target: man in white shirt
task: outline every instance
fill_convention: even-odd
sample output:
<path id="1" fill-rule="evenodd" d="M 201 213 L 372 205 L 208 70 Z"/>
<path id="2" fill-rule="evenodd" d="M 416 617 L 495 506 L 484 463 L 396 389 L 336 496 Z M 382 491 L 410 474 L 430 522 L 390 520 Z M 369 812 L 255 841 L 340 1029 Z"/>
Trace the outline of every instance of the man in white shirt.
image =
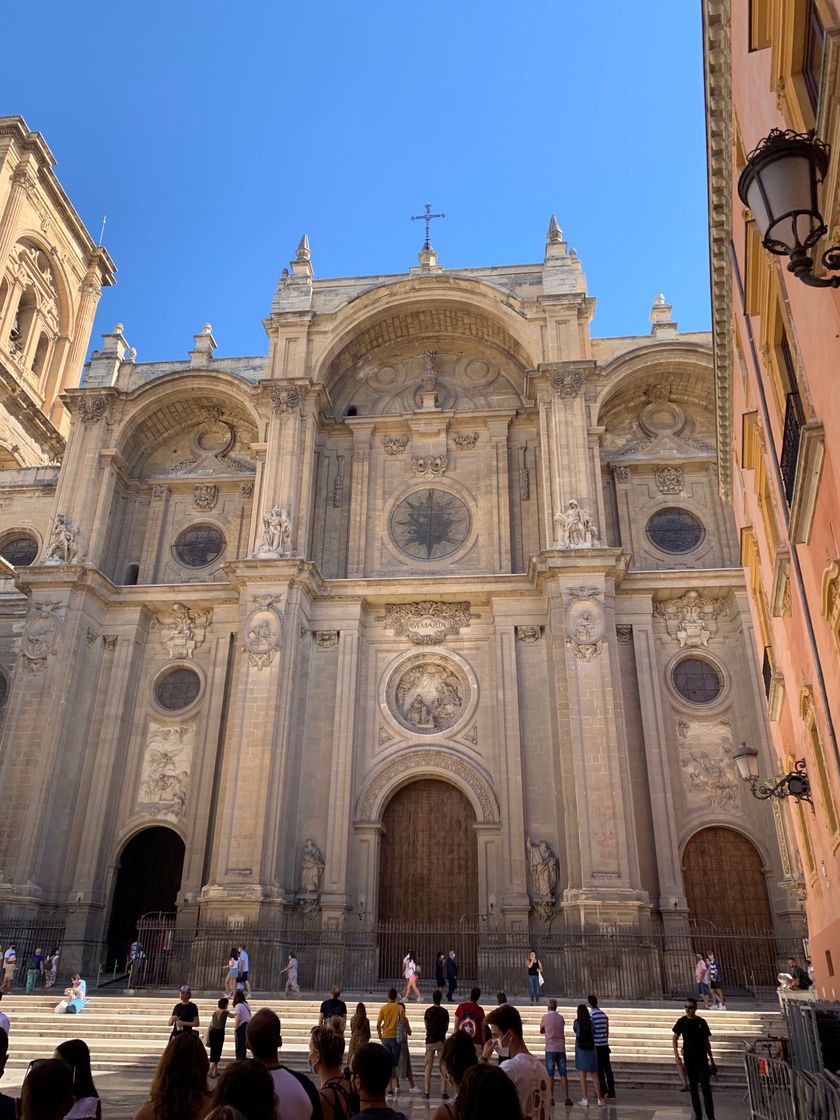
<path id="1" fill-rule="evenodd" d="M 282 1043 L 280 1018 L 272 1010 L 264 1008 L 254 1014 L 248 1023 L 246 1036 L 247 1046 L 254 1058 L 268 1069 L 274 1083 L 275 1095 L 275 1108 L 277 1120 L 310 1120 L 313 1114 L 320 1115 L 320 1103 L 318 1091 L 310 1079 L 280 1064 L 278 1053 Z"/>
<path id="2" fill-rule="evenodd" d="M 244 945 L 238 947 L 239 952 L 238 965 L 239 972 L 238 979 L 242 984 L 246 995 L 250 995 L 251 989 L 249 979 L 249 956 Z"/>
<path id="3" fill-rule="evenodd" d="M 514 1083 L 525 1120 L 550 1120 L 550 1088 L 545 1068 L 536 1056 L 531 1054 L 524 1042 L 521 1016 L 516 1008 L 509 1004 L 504 1004 L 490 1012 L 484 1021 L 490 1029 L 495 1043 L 511 1056 L 500 1062 L 500 1067 Z M 488 1060 L 482 1055 L 483 1062 Z"/>

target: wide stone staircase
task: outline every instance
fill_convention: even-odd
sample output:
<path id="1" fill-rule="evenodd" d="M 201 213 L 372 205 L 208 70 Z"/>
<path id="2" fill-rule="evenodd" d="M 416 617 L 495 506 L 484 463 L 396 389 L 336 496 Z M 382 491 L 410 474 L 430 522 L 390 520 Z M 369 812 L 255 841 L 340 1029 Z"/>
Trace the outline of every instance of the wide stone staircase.
<path id="1" fill-rule="evenodd" d="M 54 1008 L 61 996 L 60 990 L 55 996 L 6 995 L 0 1007 L 10 1018 L 10 1042 L 6 1086 L 17 1082 L 31 1059 L 51 1056 L 57 1044 L 69 1038 L 82 1037 L 91 1049 L 94 1072 L 113 1072 L 125 1066 L 136 1072 L 148 1070 L 149 1080 L 169 1037 L 168 1018 L 177 999 L 175 995 L 117 994 L 92 994 L 82 1015 L 55 1015 Z M 672 1027 L 682 1011 L 682 1004 L 604 1004 L 610 1019 L 610 1040 L 617 1083 L 629 1087 L 665 1087 L 677 1084 L 672 1047 Z M 760 1038 L 783 1033 L 784 1023 L 780 1011 L 768 1007 L 706 1012 L 721 1086 L 745 1085 L 742 1057 L 745 1047 Z M 253 1011 L 268 1005 L 281 1016 L 283 1038 L 282 1061 L 298 1070 L 307 1070 L 309 1030 L 317 1023 L 321 998 L 292 1000 L 256 996 L 249 1002 Z M 408 1014 L 412 1029 L 410 1045 L 416 1081 L 421 1085 L 424 1048 L 423 1013 L 427 1004 L 409 1003 Z M 518 1006 L 523 1019 L 526 1043 L 535 1054 L 542 1056 L 545 1046 L 538 1027 L 546 1007 Z M 562 1005 L 558 1009 L 565 1017 L 570 1073 L 573 1077 L 574 1042 L 571 1026 L 575 1016 L 575 1007 Z M 216 998 L 193 996 L 200 1010 L 202 1038 L 216 1004 Z M 374 1030 L 381 999 L 362 994 Z M 233 1030 L 228 1025 L 223 1060 L 233 1059 Z M 357 996 L 344 992 L 350 1011 L 354 1010 Z M 454 1004 L 448 1007 L 454 1019 Z"/>

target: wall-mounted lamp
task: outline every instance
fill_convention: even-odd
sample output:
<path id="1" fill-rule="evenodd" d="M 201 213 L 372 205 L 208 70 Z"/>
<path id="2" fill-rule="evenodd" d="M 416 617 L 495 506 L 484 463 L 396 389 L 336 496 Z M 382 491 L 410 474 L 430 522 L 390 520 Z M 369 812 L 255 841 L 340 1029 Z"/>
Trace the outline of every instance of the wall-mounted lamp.
<path id="1" fill-rule="evenodd" d="M 829 160 L 829 149 L 812 131 L 803 134 L 774 128 L 758 145 L 750 155 L 738 183 L 738 195 L 752 213 L 764 246 L 769 252 L 791 258 L 787 269 L 806 284 L 818 287 L 840 287 L 840 277 L 825 278 L 813 276 L 814 262 L 808 252 L 828 231 L 818 204 L 818 186 L 825 176 Z M 822 264 L 830 271 L 840 271 L 840 246 L 832 246 L 822 254 Z"/>
<path id="2" fill-rule="evenodd" d="M 762 782 L 759 776 L 758 751 L 743 741 L 733 755 L 741 778 L 748 782 L 755 797 L 762 800 L 771 798 L 784 799 L 791 796 L 798 801 L 806 801 L 814 808 L 810 793 L 810 783 L 808 778 L 804 759 L 797 760 L 793 770 L 786 774 L 773 785 Z"/>

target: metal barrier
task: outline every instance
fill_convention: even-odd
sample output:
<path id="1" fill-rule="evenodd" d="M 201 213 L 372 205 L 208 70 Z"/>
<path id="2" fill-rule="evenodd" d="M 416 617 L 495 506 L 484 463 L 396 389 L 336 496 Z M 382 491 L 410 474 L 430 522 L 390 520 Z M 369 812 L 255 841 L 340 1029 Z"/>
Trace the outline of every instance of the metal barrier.
<path id="1" fill-rule="evenodd" d="M 55 949 L 61 949 L 64 940 L 65 928 L 64 922 L 52 917 L 42 919 L 0 920 L 0 955 L 10 946 L 15 946 L 16 958 L 16 969 L 12 987 L 24 987 L 26 982 L 27 962 L 29 957 L 37 948 L 41 948 L 45 956 Z"/>
<path id="2" fill-rule="evenodd" d="M 840 1079 L 827 1071 L 815 1072 L 800 1070 L 776 1059 L 746 1053 L 745 1062 L 752 1120 L 840 1120 Z"/>

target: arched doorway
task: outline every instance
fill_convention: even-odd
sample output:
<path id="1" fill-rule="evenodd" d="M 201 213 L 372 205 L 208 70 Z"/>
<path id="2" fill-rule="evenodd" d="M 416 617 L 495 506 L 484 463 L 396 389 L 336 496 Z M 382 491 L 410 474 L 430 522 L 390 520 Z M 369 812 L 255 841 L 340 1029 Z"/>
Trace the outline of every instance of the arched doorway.
<path id="1" fill-rule="evenodd" d="M 125 846 L 120 856 L 107 939 L 109 961 L 124 960 L 128 949 L 135 936 L 138 918 L 149 912 L 174 912 L 181 881 L 185 852 L 184 841 L 172 829 L 157 826 L 148 828 L 135 835 Z"/>
<path id="2" fill-rule="evenodd" d="M 461 977 L 470 976 L 470 959 L 474 954 L 471 937 L 478 917 L 478 858 L 475 811 L 466 796 L 449 782 L 423 778 L 399 789 L 384 809 L 379 871 L 380 975 L 394 978 L 400 974 L 400 961 L 408 948 L 414 949 L 424 977 L 434 977 L 434 953 L 455 947 L 461 959 Z M 445 929 L 453 945 L 438 944 Z"/>
<path id="3" fill-rule="evenodd" d="M 722 968 L 724 992 L 754 992 L 758 987 L 775 985 L 778 947 L 772 933 L 773 921 L 761 855 L 753 844 L 739 832 L 725 827 L 710 827 L 697 832 L 687 843 L 683 857 L 683 874 L 695 952 L 705 955 L 709 950 L 715 954 Z"/>

